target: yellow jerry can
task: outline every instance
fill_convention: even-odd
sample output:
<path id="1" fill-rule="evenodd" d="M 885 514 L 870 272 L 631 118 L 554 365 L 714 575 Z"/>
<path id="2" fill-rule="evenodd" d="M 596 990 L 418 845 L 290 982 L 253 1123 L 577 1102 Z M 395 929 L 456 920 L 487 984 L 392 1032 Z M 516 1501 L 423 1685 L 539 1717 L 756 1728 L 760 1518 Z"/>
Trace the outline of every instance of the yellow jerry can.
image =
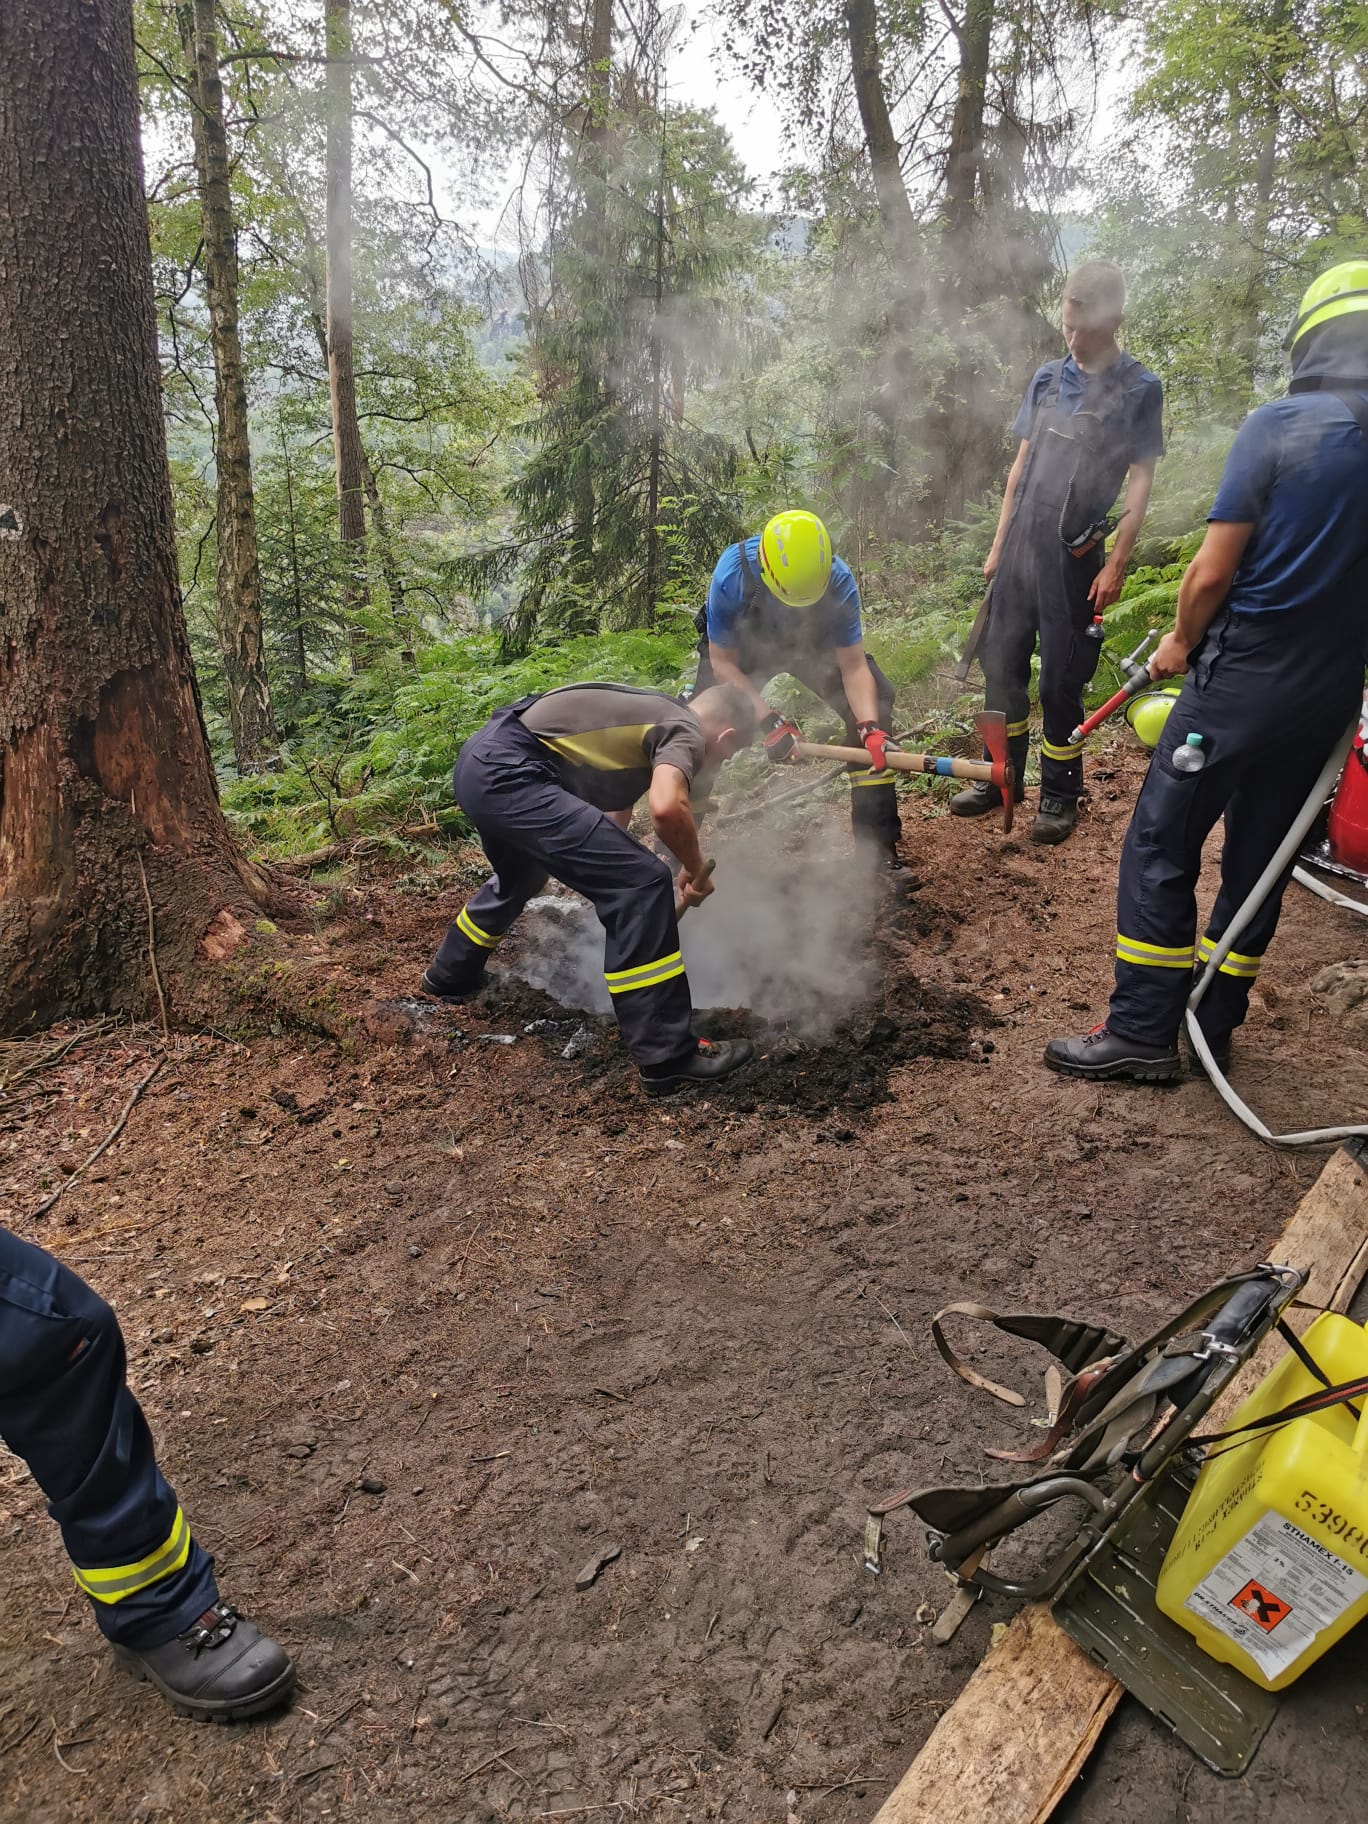
<path id="1" fill-rule="evenodd" d="M 1360 1418 L 1342 1404 L 1221 1447 L 1200 1472 L 1157 1581 L 1157 1603 L 1162 1612 L 1193 1635 L 1207 1655 L 1236 1667 L 1263 1690 L 1278 1691 L 1289 1684 L 1368 1612 L 1368 1401 L 1355 1401 Z M 1332 1384 L 1368 1375 L 1368 1329 L 1338 1314 L 1324 1313 L 1307 1329 L 1302 1344 Z M 1230 1430 L 1319 1390 L 1321 1384 L 1290 1352 L 1233 1415 Z"/>

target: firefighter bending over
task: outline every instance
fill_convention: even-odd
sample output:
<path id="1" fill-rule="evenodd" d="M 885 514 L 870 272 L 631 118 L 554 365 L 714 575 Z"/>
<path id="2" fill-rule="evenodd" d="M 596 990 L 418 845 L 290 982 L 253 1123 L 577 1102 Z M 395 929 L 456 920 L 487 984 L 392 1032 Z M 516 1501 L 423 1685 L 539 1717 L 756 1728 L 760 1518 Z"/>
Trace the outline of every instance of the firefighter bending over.
<path id="1" fill-rule="evenodd" d="M 662 693 L 614 684 L 583 683 L 524 698 L 497 713 L 462 748 L 452 777 L 456 799 L 477 830 L 494 874 L 458 914 L 423 977 L 423 989 L 442 1000 L 461 1002 L 479 991 L 491 952 L 551 876 L 590 900 L 606 933 L 605 975 L 617 1021 L 649 1094 L 666 1094 L 687 1082 L 720 1079 L 748 1061 L 753 1049 L 747 1041 L 711 1042 L 695 1038 L 690 1026 L 692 1003 L 680 949 L 671 869 L 627 832 L 633 805 L 646 794 L 656 834 L 680 864 L 678 887 L 685 906 L 698 904 L 714 890 L 706 877 L 689 795 L 725 760 L 754 739 L 754 715 L 746 692 L 725 686 L 704 690 L 688 706 Z"/>
<path id="2" fill-rule="evenodd" d="M 697 691 L 722 682 L 744 690 L 758 719 L 768 760 L 786 763 L 802 734 L 796 723 L 771 708 L 761 690 L 780 673 L 796 678 L 843 717 L 848 744 L 866 747 L 871 767 L 850 769 L 852 830 L 857 844 L 896 877 L 904 871 L 897 848 L 900 832 L 894 773 L 885 766 L 895 689 L 863 647 L 860 593 L 849 567 L 833 552 L 824 522 L 808 511 L 786 511 L 771 518 L 761 534 L 729 547 L 715 565 L 701 627 Z"/>

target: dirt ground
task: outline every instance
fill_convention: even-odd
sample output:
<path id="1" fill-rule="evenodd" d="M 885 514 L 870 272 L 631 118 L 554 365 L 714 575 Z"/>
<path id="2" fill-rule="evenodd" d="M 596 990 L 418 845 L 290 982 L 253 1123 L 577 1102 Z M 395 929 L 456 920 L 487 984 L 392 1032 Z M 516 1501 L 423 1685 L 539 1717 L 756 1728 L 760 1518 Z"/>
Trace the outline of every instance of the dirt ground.
<path id="1" fill-rule="evenodd" d="M 583 1022 L 520 986 L 457 1012 L 415 1008 L 416 975 L 471 884 L 469 872 L 388 880 L 288 934 L 318 1006 L 369 1017 L 343 1044 L 289 1027 L 245 1046 L 213 1033 L 179 1039 L 115 1143 L 38 1222 L 31 1212 L 109 1130 L 158 1047 L 152 1032 L 92 1036 L 9 1089 L 0 1105 L 0 1220 L 58 1252 L 114 1301 L 167 1470 L 232 1599 L 290 1645 L 302 1687 L 286 1715 L 224 1732 L 179 1720 L 114 1669 L 75 1592 L 39 1493 L 13 1458 L 0 1464 L 0 1817 L 35 1824 L 253 1824 L 358 1816 L 373 1824 L 560 1818 L 863 1824 L 895 1784 L 1011 1607 L 985 1598 L 949 1647 L 931 1645 L 927 1622 L 949 1593 L 909 1515 L 893 1517 L 882 1579 L 860 1564 L 865 1502 L 901 1485 L 976 1477 L 1003 1422 L 934 1355 L 926 1320 L 949 1300 L 1100 1316 L 1138 1336 L 1213 1278 L 1264 1256 L 1325 1154 L 1277 1155 L 1249 1138 L 1199 1080 L 1168 1091 L 1078 1085 L 1039 1067 L 1043 1041 L 1100 1019 L 1110 972 L 1115 862 L 1140 770 L 1137 754 L 1103 753 L 1076 839 L 1057 851 L 945 817 L 942 797 L 906 800 L 904 848 L 918 883 L 907 904 L 878 914 L 872 995 L 821 1046 L 728 1014 L 712 1030 L 753 1026 L 765 1057 L 713 1095 L 645 1102 L 616 1040 L 589 1026 L 578 1056 L 561 1057 Z M 1368 1658 L 1352 1637 L 1293 1690 L 1247 1779 L 1220 1782 L 1128 1700 L 1059 1816 L 1070 1824 L 1286 1824 L 1358 1817 L 1368 1768 Z M 1233 1081 L 1281 1126 L 1365 1118 L 1368 1088 L 1363 1036 L 1308 989 L 1322 965 L 1363 951 L 1355 920 L 1294 889 L 1239 1047 Z M 834 810 L 816 820 L 833 854 L 848 840 Z M 576 1575 L 611 1546 L 621 1551 L 583 1591 Z"/>

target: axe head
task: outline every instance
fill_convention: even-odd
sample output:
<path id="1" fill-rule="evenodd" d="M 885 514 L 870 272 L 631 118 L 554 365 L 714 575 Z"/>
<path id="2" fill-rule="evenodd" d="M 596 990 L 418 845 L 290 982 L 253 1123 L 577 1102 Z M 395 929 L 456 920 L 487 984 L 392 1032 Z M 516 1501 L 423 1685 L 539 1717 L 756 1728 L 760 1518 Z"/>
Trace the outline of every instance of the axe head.
<path id="1" fill-rule="evenodd" d="M 1009 758 L 1005 713 L 983 711 L 974 716 L 975 728 L 992 764 L 992 781 L 1001 791 L 1003 803 L 1003 832 L 1008 834 L 1013 826 L 1015 802 L 1015 770 Z"/>

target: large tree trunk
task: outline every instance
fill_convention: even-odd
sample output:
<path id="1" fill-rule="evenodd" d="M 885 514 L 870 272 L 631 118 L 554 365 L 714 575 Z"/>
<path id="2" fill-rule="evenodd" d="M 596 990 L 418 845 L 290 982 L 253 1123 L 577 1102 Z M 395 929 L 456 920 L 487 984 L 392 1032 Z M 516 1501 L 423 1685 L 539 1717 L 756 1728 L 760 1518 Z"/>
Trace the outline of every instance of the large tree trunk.
<path id="1" fill-rule="evenodd" d="M 202 994 L 207 951 L 223 953 L 262 883 L 236 855 L 217 798 L 181 608 L 160 389 L 129 0 L 5 0 L 0 15 L 0 526 L 0 1028 L 113 1011 L 144 1015 L 154 1006 L 143 871 L 151 899 L 157 960 L 173 1009 Z"/>
<path id="2" fill-rule="evenodd" d="M 877 471 L 870 468 L 860 511 L 886 532 L 901 531 L 897 484 L 908 432 L 917 429 L 915 418 L 922 389 L 916 370 L 914 342 L 925 333 L 925 301 L 918 273 L 917 227 L 901 169 L 901 147 L 895 136 L 884 79 L 876 0 L 848 0 L 845 10 L 853 79 L 889 266 L 885 329 L 876 385 L 867 404 L 882 426 Z"/>
<path id="3" fill-rule="evenodd" d="M 352 254 L 352 41 L 350 0 L 325 0 L 327 137 L 326 156 L 327 347 L 342 551 L 343 603 L 354 670 L 365 663 L 368 645 L 359 621 L 366 598 L 365 521 L 361 444 L 354 377 Z"/>
<path id="4" fill-rule="evenodd" d="M 205 269 L 216 380 L 217 626 L 235 754 L 240 771 L 256 771 L 278 746 L 267 672 L 248 421 L 248 406 L 238 321 L 238 270 L 214 0 L 194 0 L 180 14 L 190 67 L 193 134 L 201 206 Z"/>
<path id="5" fill-rule="evenodd" d="M 587 106 L 580 165 L 584 202 L 581 242 L 586 262 L 592 267 L 606 258 L 608 155 L 612 90 L 612 55 L 615 0 L 591 0 L 588 35 Z M 571 563 L 583 589 L 591 588 L 595 544 L 597 503 L 590 452 L 584 452 L 577 477 L 571 546 Z M 588 354 L 578 384 L 582 392 L 584 417 L 592 417 L 602 404 L 603 388 L 602 362 Z"/>
<path id="6" fill-rule="evenodd" d="M 848 0 L 846 16 L 856 97 L 865 137 L 880 216 L 894 265 L 904 269 L 912 257 L 917 229 L 900 167 L 901 149 L 895 136 L 883 80 L 875 0 Z"/>
<path id="7" fill-rule="evenodd" d="M 958 37 L 959 55 L 955 104 L 952 118 L 945 187 L 945 220 L 948 240 L 961 260 L 972 241 L 977 218 L 976 206 L 984 193 L 983 170 L 984 120 L 995 0 L 968 0 Z M 970 276 L 967 271 L 956 271 L 954 277 L 961 282 Z"/>

